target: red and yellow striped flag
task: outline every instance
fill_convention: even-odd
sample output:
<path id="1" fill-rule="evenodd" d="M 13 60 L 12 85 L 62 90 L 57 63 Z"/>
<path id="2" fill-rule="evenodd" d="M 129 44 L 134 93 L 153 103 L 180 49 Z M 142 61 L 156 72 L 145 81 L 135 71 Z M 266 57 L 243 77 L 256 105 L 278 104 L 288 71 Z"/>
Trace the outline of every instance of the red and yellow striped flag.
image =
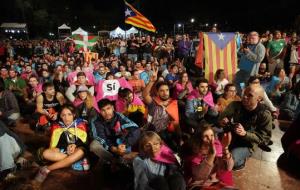
<path id="1" fill-rule="evenodd" d="M 227 77 L 229 81 L 232 81 L 236 72 L 237 68 L 237 51 L 235 37 L 235 33 L 204 33 L 204 37 L 205 59 L 205 78 L 209 80 L 209 82 L 213 82 L 214 78 L 214 75 L 217 69 L 224 69 L 226 77 Z"/>
<path id="2" fill-rule="evenodd" d="M 125 1 L 125 23 L 130 24 L 139 28 L 141 28 L 155 33 L 156 29 L 152 23 L 144 16 L 131 5 Z"/>

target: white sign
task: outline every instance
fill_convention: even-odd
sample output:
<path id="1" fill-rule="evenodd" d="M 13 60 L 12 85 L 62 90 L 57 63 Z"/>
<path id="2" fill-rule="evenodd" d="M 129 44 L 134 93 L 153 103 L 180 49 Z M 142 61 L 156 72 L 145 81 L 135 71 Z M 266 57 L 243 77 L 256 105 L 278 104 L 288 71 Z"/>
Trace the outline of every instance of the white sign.
<path id="1" fill-rule="evenodd" d="M 120 87 L 120 84 L 118 80 L 106 80 L 103 82 L 102 89 L 103 93 L 103 97 L 110 96 L 114 96 L 118 94 L 118 91 Z"/>

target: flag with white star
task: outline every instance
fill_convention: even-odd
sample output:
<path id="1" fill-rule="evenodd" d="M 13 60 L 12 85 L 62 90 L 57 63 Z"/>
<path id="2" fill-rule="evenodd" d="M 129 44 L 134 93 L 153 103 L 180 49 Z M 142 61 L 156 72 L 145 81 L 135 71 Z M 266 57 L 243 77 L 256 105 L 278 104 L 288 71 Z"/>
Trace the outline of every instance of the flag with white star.
<path id="1" fill-rule="evenodd" d="M 131 5 L 125 1 L 125 23 L 130 24 L 139 28 L 140 28 L 144 29 L 148 31 L 155 32 L 156 30 L 156 29 L 152 23 L 144 16 L 139 12 Z"/>
<path id="2" fill-rule="evenodd" d="M 209 83 L 214 81 L 214 76 L 215 72 L 219 69 L 223 69 L 227 78 L 230 81 L 232 81 L 237 69 L 237 49 L 235 37 L 236 33 L 217 33 L 207 32 L 209 33 L 204 33 L 203 38 L 204 36 L 204 42 L 205 56 L 204 54 L 205 62 L 205 78 L 209 79 Z"/>

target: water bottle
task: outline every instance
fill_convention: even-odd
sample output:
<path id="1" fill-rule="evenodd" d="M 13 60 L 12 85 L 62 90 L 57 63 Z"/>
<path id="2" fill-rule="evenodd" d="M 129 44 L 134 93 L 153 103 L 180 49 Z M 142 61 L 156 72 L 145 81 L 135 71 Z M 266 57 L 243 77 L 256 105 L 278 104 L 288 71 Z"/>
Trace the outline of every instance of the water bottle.
<path id="1" fill-rule="evenodd" d="M 82 162 L 82 167 L 84 171 L 88 171 L 90 168 L 90 166 L 87 159 L 85 157 Z"/>

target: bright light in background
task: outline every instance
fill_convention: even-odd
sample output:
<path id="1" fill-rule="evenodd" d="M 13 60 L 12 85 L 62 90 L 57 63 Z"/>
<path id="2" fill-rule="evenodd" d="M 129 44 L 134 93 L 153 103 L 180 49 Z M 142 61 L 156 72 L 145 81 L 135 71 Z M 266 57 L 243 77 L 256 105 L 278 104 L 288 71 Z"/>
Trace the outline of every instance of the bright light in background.
<path id="1" fill-rule="evenodd" d="M 18 31 L 17 29 L 17 33 L 20 33 L 19 29 Z"/>
<path id="2" fill-rule="evenodd" d="M 214 25 L 216 28 L 217 24 L 217 23 L 215 23 Z"/>
<path id="3" fill-rule="evenodd" d="M 195 22 L 195 19 L 193 18 L 191 18 L 190 22 L 193 23 Z"/>
<path id="4" fill-rule="evenodd" d="M 93 28 L 95 29 L 96 27 L 94 24 Z"/>
<path id="5" fill-rule="evenodd" d="M 5 30 L 6 33 L 10 31 L 6 30 Z"/>
<path id="6" fill-rule="evenodd" d="M 15 33 L 15 31 L 13 30 L 10 31 L 13 33 Z"/>
<path id="7" fill-rule="evenodd" d="M 179 28 L 183 25 L 179 23 L 178 26 Z"/>
<path id="8" fill-rule="evenodd" d="M 206 28 L 209 24 L 207 23 L 205 24 Z"/>

